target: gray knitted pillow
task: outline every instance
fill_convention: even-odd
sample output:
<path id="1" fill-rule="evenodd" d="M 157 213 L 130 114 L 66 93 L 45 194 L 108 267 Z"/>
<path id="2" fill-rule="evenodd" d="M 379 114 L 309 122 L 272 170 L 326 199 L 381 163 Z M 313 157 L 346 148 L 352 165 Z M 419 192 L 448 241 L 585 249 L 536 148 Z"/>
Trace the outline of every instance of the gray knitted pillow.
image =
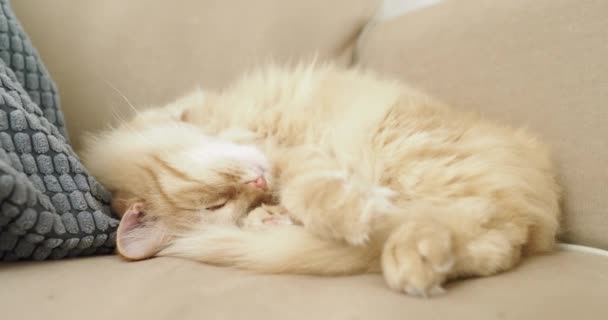
<path id="1" fill-rule="evenodd" d="M 12 11 L 7 0 L 0 0 L 0 260 L 43 259 L 111 252 L 115 245 L 115 233 L 118 222 L 110 213 L 110 195 L 93 177 L 89 176 L 67 141 L 56 88 L 46 69 Z"/>

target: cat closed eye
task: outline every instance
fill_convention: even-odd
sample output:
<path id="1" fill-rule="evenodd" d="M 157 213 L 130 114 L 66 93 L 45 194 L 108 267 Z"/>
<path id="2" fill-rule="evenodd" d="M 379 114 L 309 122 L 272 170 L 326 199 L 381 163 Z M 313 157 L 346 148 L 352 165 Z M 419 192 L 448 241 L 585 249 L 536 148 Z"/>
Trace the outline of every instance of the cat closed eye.
<path id="1" fill-rule="evenodd" d="M 211 211 L 217 210 L 223 208 L 226 204 L 228 202 L 224 202 L 216 204 L 215 204 L 211 206 L 206 207 L 205 209 Z"/>

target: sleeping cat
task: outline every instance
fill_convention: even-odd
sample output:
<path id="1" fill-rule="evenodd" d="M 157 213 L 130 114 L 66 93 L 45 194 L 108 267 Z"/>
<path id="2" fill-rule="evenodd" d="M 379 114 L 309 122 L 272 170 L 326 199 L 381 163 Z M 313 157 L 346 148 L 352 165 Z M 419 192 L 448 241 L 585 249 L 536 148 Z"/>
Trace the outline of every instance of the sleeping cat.
<path id="1" fill-rule="evenodd" d="M 525 131 L 499 126 L 468 113 L 457 112 L 396 81 L 382 79 L 364 70 L 344 70 L 328 65 L 303 65 L 291 68 L 269 67 L 247 76 L 220 93 L 195 92 L 164 107 L 140 113 L 129 122 L 91 138 L 83 158 L 93 174 L 113 192 L 113 208 L 122 215 L 117 240 L 119 254 L 134 260 L 157 256 L 177 256 L 217 265 L 232 266 L 261 272 L 330 275 L 381 272 L 390 288 L 420 297 L 439 293 L 445 280 L 466 276 L 487 276 L 512 268 L 525 255 L 551 251 L 558 230 L 560 191 L 546 146 Z"/>

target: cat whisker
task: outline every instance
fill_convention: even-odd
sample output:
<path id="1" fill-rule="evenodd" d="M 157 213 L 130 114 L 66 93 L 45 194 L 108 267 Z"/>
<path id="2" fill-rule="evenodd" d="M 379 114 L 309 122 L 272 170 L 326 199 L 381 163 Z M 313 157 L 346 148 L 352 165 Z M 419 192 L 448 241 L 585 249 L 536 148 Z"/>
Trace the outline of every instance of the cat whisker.
<path id="1" fill-rule="evenodd" d="M 118 127 L 122 127 L 141 138 L 143 142 L 148 144 L 153 145 L 153 143 L 150 139 L 134 128 L 130 125 L 128 121 L 123 118 L 117 110 L 114 105 L 111 105 L 112 114 L 117 121 L 118 123 Z"/>
<path id="2" fill-rule="evenodd" d="M 113 118 L 119 122 L 119 125 L 122 125 L 127 123 L 117 110 L 115 106 L 113 105 L 110 106 Z"/>
<path id="3" fill-rule="evenodd" d="M 119 94 L 127 104 L 135 113 L 137 116 L 139 113 L 139 112 L 125 95 L 120 91 L 113 85 L 108 81 L 105 81 L 108 86 L 112 88 L 115 92 Z"/>

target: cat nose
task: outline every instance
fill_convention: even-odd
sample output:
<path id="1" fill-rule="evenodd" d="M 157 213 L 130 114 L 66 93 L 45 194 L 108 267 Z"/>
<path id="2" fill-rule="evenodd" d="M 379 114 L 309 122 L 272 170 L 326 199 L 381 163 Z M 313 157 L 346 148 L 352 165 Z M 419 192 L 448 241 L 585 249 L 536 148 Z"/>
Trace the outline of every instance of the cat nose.
<path id="1" fill-rule="evenodd" d="M 269 188 L 268 187 L 266 179 L 262 176 L 260 176 L 255 180 L 249 183 L 251 184 L 257 188 L 261 189 L 265 191 Z"/>

